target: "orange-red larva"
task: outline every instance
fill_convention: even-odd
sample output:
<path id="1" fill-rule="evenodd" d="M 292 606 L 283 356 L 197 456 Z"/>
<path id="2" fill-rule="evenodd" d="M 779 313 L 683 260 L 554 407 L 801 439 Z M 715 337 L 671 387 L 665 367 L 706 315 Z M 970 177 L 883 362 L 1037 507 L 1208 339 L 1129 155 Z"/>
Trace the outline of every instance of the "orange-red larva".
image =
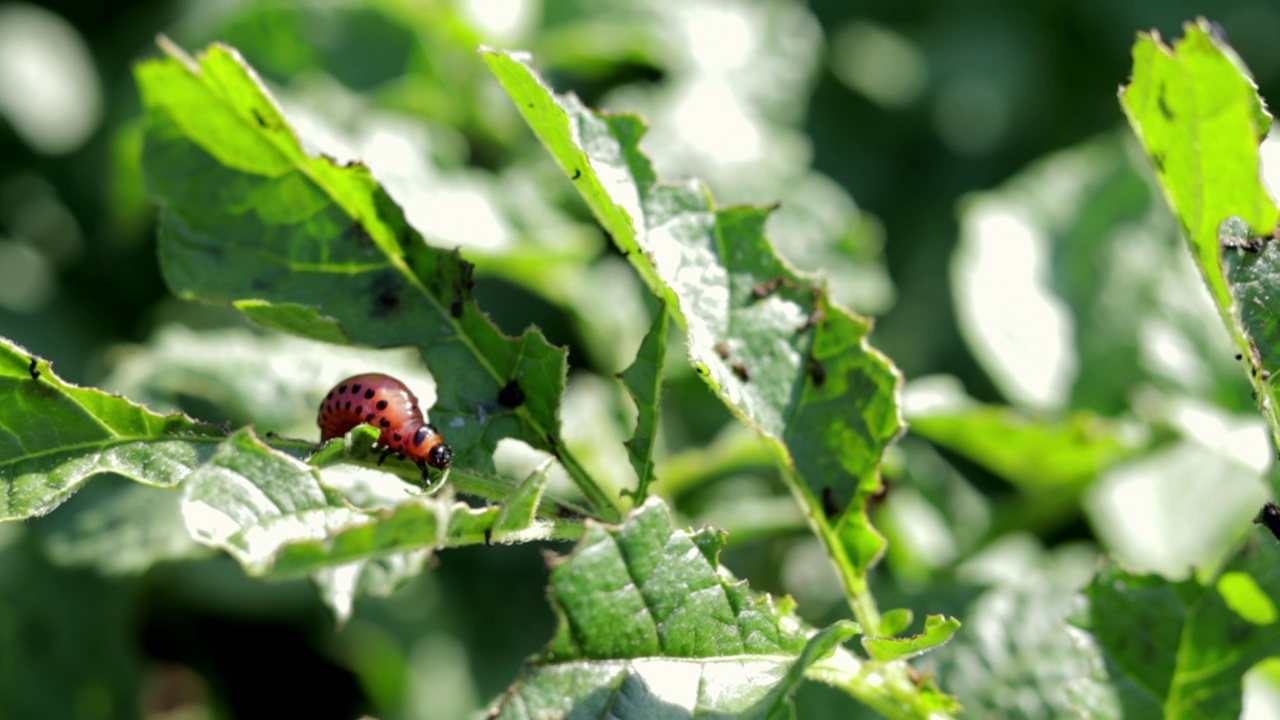
<path id="1" fill-rule="evenodd" d="M 341 436 L 361 423 L 377 427 L 380 431 L 379 444 L 385 447 L 383 459 L 392 451 L 412 458 L 425 473 L 425 464 L 443 471 L 450 466 L 453 454 L 436 427 L 424 421 L 416 396 L 398 379 L 381 373 L 367 373 L 346 378 L 330 390 L 320 404 L 318 419 L 322 442 Z"/>

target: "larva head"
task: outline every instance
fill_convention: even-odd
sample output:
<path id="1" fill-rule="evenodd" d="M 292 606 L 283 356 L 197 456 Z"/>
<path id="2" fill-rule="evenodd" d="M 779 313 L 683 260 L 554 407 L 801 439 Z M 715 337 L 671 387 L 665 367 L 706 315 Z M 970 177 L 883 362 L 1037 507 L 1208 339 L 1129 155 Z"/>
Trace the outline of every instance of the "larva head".
<path id="1" fill-rule="evenodd" d="M 434 446 L 428 454 L 427 463 L 440 470 L 445 470 L 450 466 L 453 458 L 453 452 L 449 445 L 443 443 Z"/>
<path id="2" fill-rule="evenodd" d="M 416 431 L 408 444 L 411 454 L 424 460 L 433 467 L 443 471 L 451 465 L 453 455 L 452 449 L 446 444 L 435 426 L 425 422 Z"/>

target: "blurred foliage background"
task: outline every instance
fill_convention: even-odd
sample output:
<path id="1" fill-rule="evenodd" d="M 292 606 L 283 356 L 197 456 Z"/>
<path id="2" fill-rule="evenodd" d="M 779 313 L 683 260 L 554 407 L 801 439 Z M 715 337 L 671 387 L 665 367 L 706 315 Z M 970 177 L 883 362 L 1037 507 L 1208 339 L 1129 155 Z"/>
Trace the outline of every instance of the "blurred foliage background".
<path id="1" fill-rule="evenodd" d="M 841 301 L 878 319 L 872 340 L 908 377 L 907 417 L 915 423 L 885 466 L 890 491 L 873 516 L 892 544 L 873 586 L 882 606 L 955 614 L 966 623 L 959 639 L 930 657 L 928 668 L 978 716 L 1053 717 L 1065 706 L 1060 683 L 1086 671 L 1060 621 L 1103 553 L 1174 578 L 1213 563 L 1238 543 L 1265 494 L 1271 454 L 1238 365 L 1119 113 L 1115 90 L 1127 77 L 1135 31 L 1154 28 L 1173 38 L 1198 7 L 1190 2 L 964 3 L 712 0 L 520 0 L 319 2 L 62 2 L 0 4 L 0 334 L 55 362 L 61 376 L 209 420 L 315 437 L 311 398 L 332 378 L 312 346 L 250 328 L 232 311 L 182 302 L 168 294 L 156 262 L 154 213 L 141 182 L 139 103 L 130 68 L 163 32 L 188 49 L 220 39 L 238 48 L 274 91 L 308 146 L 342 159 L 364 158 L 428 239 L 478 262 L 478 302 L 509 333 L 534 323 L 572 351 L 565 424 L 593 472 L 621 487 L 631 482 L 621 444 L 630 410 L 611 376 L 626 366 L 648 323 L 647 296 L 481 64 L 477 45 L 528 49 L 556 88 L 574 90 L 590 105 L 641 112 L 652 126 L 644 145 L 664 177 L 702 176 L 722 203 L 781 203 L 768 228 L 782 254 L 803 269 L 824 271 Z M 311 584 L 250 582 L 233 563 L 182 543 L 173 505 L 115 478 L 100 478 L 50 517 L 0 530 L 0 698 L 21 699 L 22 717 L 465 717 L 500 692 L 552 633 L 541 546 L 451 550 L 391 598 L 358 600 L 354 619 L 337 630 Z M 708 521 L 732 531 L 726 565 L 761 589 L 795 595 L 805 616 L 822 623 L 848 613 L 829 566 L 760 449 L 682 361 L 678 342 L 670 359 L 657 487 L 693 525 Z M 1253 71 L 1265 98 L 1280 88 L 1280 11 L 1271 2 L 1221 2 L 1214 18 Z M 800 697 L 800 717 L 855 717 L 864 712 L 838 693 L 811 686 Z"/>

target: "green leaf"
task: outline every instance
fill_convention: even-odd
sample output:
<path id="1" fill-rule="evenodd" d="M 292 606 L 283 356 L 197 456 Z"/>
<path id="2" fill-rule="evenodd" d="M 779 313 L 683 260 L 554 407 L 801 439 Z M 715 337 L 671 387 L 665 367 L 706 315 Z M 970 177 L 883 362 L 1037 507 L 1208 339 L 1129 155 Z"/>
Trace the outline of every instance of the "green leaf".
<path id="1" fill-rule="evenodd" d="M 184 484 L 183 512 L 192 535 L 203 543 L 229 552 L 253 575 L 280 577 L 308 573 L 342 564 L 407 551 L 484 542 L 485 532 L 491 529 L 501 509 L 497 505 L 476 508 L 444 498 L 416 494 L 393 505 L 364 510 L 351 504 L 346 497 L 322 484 L 315 469 L 288 456 L 271 450 L 245 428 L 232 434 L 208 462 L 195 471 Z M 532 528 L 525 526 L 526 539 L 554 537 L 553 526 L 543 523 Z"/>
<path id="2" fill-rule="evenodd" d="M 909 659 L 923 654 L 948 642 L 960 628 L 959 620 L 938 615 L 926 616 L 924 633 L 905 638 L 883 637 L 864 637 L 861 642 L 870 656 L 878 660 L 885 661 Z"/>
<path id="3" fill-rule="evenodd" d="M 121 397 L 64 382 L 53 373 L 51 366 L 0 336 L 0 490 L 0 519 L 19 519 L 45 514 L 70 497 L 89 477 L 110 471 L 153 486 L 172 487 L 208 457 L 224 433 L 179 414 L 159 415 Z"/>
<path id="4" fill-rule="evenodd" d="M 588 522 L 586 533 L 571 555 L 552 560 L 550 596 L 560 622 L 554 639 L 489 711 L 493 718 L 528 718 L 572 713 L 586 717 L 661 717 L 684 718 L 718 716 L 765 718 L 793 716 L 789 698 L 802 677 L 821 678 L 892 717 L 923 717 L 936 699 L 908 682 L 904 686 L 866 677 L 864 664 L 838 645 L 860 631 L 854 623 L 840 623 L 816 633 L 795 617 L 791 602 L 752 592 L 718 565 L 724 534 L 711 529 L 695 532 L 676 530 L 664 505 L 653 497 L 633 511 L 621 528 Z"/>
<path id="5" fill-rule="evenodd" d="M 210 555 L 210 550 L 194 541 L 188 532 L 181 513 L 181 490 L 152 487 L 114 476 L 105 476 L 89 484 L 55 512 L 30 525 L 50 561 L 60 565 L 88 566 L 103 574 L 139 574 L 161 562 L 189 559 Z"/>
<path id="6" fill-rule="evenodd" d="M 267 444 L 321 467 L 356 465 L 392 473 L 411 484 L 421 484 L 421 472 L 410 462 L 389 458 L 379 466 L 377 453 L 370 450 L 378 438 L 378 432 L 364 425 L 316 450 L 311 442 L 281 436 L 316 436 L 316 409 L 330 385 L 314 381 L 319 378 L 341 379 L 375 367 L 404 381 L 425 403 L 435 396 L 435 385 L 423 369 L 417 353 L 407 349 L 386 350 L 327 346 L 302 338 L 238 328 L 196 331 L 180 326 L 166 326 L 142 347 L 120 347 L 112 353 L 119 359 L 105 385 L 158 406 L 196 406 L 235 426 L 254 425 L 260 433 L 267 430 Z M 458 491 L 497 502 L 505 500 L 517 483 L 509 478 L 454 469 L 448 480 Z M 560 493 L 542 495 L 540 512 L 546 517 L 590 512 L 581 504 Z"/>
<path id="7" fill-rule="evenodd" d="M 637 352 L 634 362 L 619 375 L 638 410 L 636 428 L 633 437 L 625 442 L 631 463 L 637 473 L 638 483 L 635 491 L 623 490 L 638 504 L 642 504 L 647 496 L 650 483 L 654 481 L 654 468 L 653 451 L 656 440 L 663 364 L 665 357 L 668 326 L 668 314 L 665 307 L 659 309 L 657 316 Z"/>
<path id="8" fill-rule="evenodd" d="M 430 413 L 454 449 L 456 467 L 490 473 L 497 441 L 513 437 L 557 456 L 602 517 L 617 517 L 613 501 L 589 478 L 559 440 L 558 412 L 567 372 L 566 350 L 551 347 L 537 329 L 513 339 L 502 334 L 477 306 L 472 296 L 472 266 L 456 254 L 428 246 L 406 221 L 402 210 L 361 163 L 340 166 L 328 158 L 308 156 L 270 96 L 232 49 L 215 44 L 195 61 L 164 41 L 165 59 L 145 61 L 135 68 L 147 116 L 144 166 L 149 190 L 162 204 L 160 243 L 162 268 L 169 285 L 182 297 L 239 304 L 250 315 L 275 327 L 311 337 L 377 347 L 416 346 L 439 381 L 437 402 Z"/>
<path id="9" fill-rule="evenodd" d="M 890 636 L 894 636 L 903 631 L 909 626 L 914 618 L 914 614 L 910 609 L 902 608 L 897 608 L 883 613 L 881 620 L 880 631 L 885 635 Z"/>
<path id="10" fill-rule="evenodd" d="M 1280 545 L 1264 541 L 1260 546 L 1237 553 L 1219 579 L 1203 584 L 1194 579 L 1174 584 L 1158 576 L 1130 574 L 1110 565 L 1103 570 L 1085 592 L 1090 604 L 1076 622 L 1091 633 L 1105 652 L 1112 683 L 1133 686 L 1127 698 L 1129 704 L 1160 707 L 1165 718 L 1239 718 L 1242 708 L 1242 680 L 1246 671 L 1280 648 L 1280 623 L 1274 622 L 1274 606 L 1267 617 L 1255 599 L 1280 597 Z M 1259 592 L 1243 589 L 1238 579 L 1243 574 Z"/>
<path id="11" fill-rule="evenodd" d="M 91 572 L 64 570 L 50 565 L 22 524 L 0 525 L 0 619 L 0 692 L 0 704 L 7 718 L 65 718 L 138 716 L 136 701 L 143 693 L 145 668 L 150 662 L 144 657 L 137 638 L 138 607 L 136 593 L 127 585 L 107 580 Z"/>
<path id="12" fill-rule="evenodd" d="M 1088 583 L 1097 565 L 1097 553 L 1092 548 L 1068 544 L 1049 552 L 1028 536 L 1007 535 L 967 562 L 961 571 L 967 587 L 988 586 L 957 613 L 965 619 L 965 630 L 945 646 L 925 655 L 913 665 L 923 674 L 940 676 L 956 693 L 968 716 L 979 718 L 998 717 L 1051 718 L 1082 717 L 1096 718 L 1119 717 L 1105 712 L 1111 699 L 1111 688 L 1094 682 L 1101 677 L 1102 655 L 1087 634 L 1066 624 L 1067 616 L 1076 605 L 1078 588 Z"/>
<path id="13" fill-rule="evenodd" d="M 899 377 L 894 367 L 865 342 L 871 323 L 834 304 L 821 280 L 791 270 L 777 255 L 762 231 L 770 209 L 753 207 L 716 208 L 704 186 L 696 182 L 660 183 L 649 161 L 637 147 L 646 127 L 633 115 L 603 115 L 584 108 L 575 97 L 555 95 L 522 60 L 503 52 L 485 51 L 485 59 L 522 114 L 637 271 L 686 329 L 690 361 L 729 408 L 764 435 L 787 461 L 787 475 L 832 554 L 859 619 L 878 622 L 865 591 L 865 573 L 883 552 L 884 542 L 866 518 L 865 503 L 881 486 L 877 470 L 884 450 L 903 428 L 896 399 Z"/>
<path id="14" fill-rule="evenodd" d="M 534 524 L 535 516 L 547 484 L 550 459 L 539 465 L 526 479 L 516 486 L 504 501 L 493 523 L 491 531 L 493 539 L 500 540 L 508 535 L 524 531 Z"/>
<path id="15" fill-rule="evenodd" d="M 1280 367 L 1274 335 L 1265 329 L 1271 324 L 1269 309 L 1261 308 L 1266 317 L 1259 319 L 1255 302 L 1275 296 L 1274 251 L 1268 257 L 1240 258 L 1228 277 L 1223 260 L 1224 245 L 1251 244 L 1253 238 L 1273 235 L 1280 213 L 1260 177 L 1259 145 L 1271 126 L 1271 118 L 1242 62 L 1204 19 L 1185 25 L 1185 37 L 1169 49 L 1156 34 L 1140 34 L 1133 51 L 1134 65 L 1132 82 L 1121 91 L 1121 104 L 1150 161 L 1168 201 L 1181 226 L 1221 316 L 1239 351 L 1251 361 L 1255 391 L 1272 396 L 1266 414 L 1274 438 L 1280 441 L 1280 421 L 1275 412 L 1277 396 L 1261 370 Z"/>
<path id="16" fill-rule="evenodd" d="M 909 415 L 912 432 L 984 466 L 1014 484 L 1031 491 L 1052 489 L 1078 491 L 1097 478 L 1102 471 L 1139 451 L 1141 447 L 1123 435 L 1115 424 L 1087 412 L 1078 412 L 1060 419 L 1041 419 L 1005 406 L 974 405 L 968 407 Z"/>

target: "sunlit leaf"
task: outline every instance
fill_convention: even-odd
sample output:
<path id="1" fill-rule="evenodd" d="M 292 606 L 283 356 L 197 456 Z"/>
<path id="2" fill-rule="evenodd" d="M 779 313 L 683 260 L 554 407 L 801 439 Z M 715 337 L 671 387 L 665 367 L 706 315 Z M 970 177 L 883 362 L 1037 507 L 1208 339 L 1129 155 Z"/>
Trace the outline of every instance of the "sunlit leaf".
<path id="1" fill-rule="evenodd" d="M 896 402 L 897 374 L 890 363 L 865 342 L 871 324 L 834 304 L 818 279 L 795 272 L 780 259 L 762 233 L 769 209 L 752 207 L 716 208 L 705 188 L 696 182 L 659 183 L 649 159 L 637 148 L 646 127 L 633 115 L 602 115 L 585 108 L 575 97 L 555 95 L 520 58 L 491 50 L 484 57 L 516 105 L 635 268 L 686 329 L 690 360 L 727 406 L 768 438 L 785 457 L 810 516 L 823 533 L 851 592 L 859 592 L 862 576 L 883 551 L 883 539 L 869 526 L 864 501 L 881 486 L 877 471 L 883 449 L 903 428 Z"/>
<path id="2" fill-rule="evenodd" d="M 960 622 L 954 618 L 948 618 L 938 615 L 930 615 L 925 620 L 924 632 L 907 638 L 883 637 L 867 637 L 862 639 L 863 646 L 874 659 L 885 661 L 916 657 L 948 642 L 960 628 Z"/>
<path id="3" fill-rule="evenodd" d="M 147 116 L 144 164 L 149 190 L 162 203 L 160 251 L 165 278 L 182 297 L 241 304 L 246 311 L 277 328 L 326 340 L 344 337 L 353 344 L 381 347 L 416 345 L 437 379 L 437 401 L 430 414 L 454 449 L 456 466 L 484 473 L 492 470 L 492 455 L 500 438 L 515 438 L 556 455 L 601 516 L 615 516 L 614 502 L 590 479 L 558 440 L 558 413 L 566 375 L 566 352 L 551 346 L 534 328 L 515 339 L 503 335 L 477 306 L 472 296 L 472 266 L 455 253 L 429 247 L 366 167 L 308 156 L 273 100 L 232 49 L 215 44 L 194 61 L 166 41 L 166 58 L 142 62 L 135 68 Z"/>
<path id="4" fill-rule="evenodd" d="M 119 396 L 66 383 L 53 373 L 51 366 L 5 339 L 0 337 L 0 489 L 0 519 L 13 519 L 45 514 L 64 501 L 93 475 L 110 472 L 159 487 L 173 487 L 211 454 L 224 432 L 179 414 L 160 415 Z"/>
<path id="5" fill-rule="evenodd" d="M 1134 69 L 1131 82 L 1121 90 L 1121 104 L 1150 161 L 1223 320 L 1231 333 L 1237 352 L 1247 358 L 1256 392 L 1268 396 L 1266 415 L 1274 438 L 1280 441 L 1280 421 L 1276 408 L 1280 396 L 1268 379 L 1271 371 L 1280 368 L 1280 349 L 1276 349 L 1270 300 L 1276 296 L 1274 251 L 1268 247 L 1280 214 L 1261 177 L 1259 145 L 1271 127 L 1271 118 L 1241 60 L 1205 19 L 1184 26 L 1185 36 L 1170 48 L 1154 33 L 1140 34 L 1133 50 Z"/>
<path id="6" fill-rule="evenodd" d="M 492 718 L 530 718 L 573 711 L 587 717 L 705 717 L 719 713 L 739 717 L 792 717 L 789 698 L 803 677 L 819 678 L 892 715 L 924 714 L 932 700 L 909 689 L 885 687 L 881 678 L 871 683 L 862 672 L 862 663 L 838 645 L 860 631 L 853 623 L 840 623 L 816 633 L 798 620 L 790 603 L 753 592 L 717 564 L 724 534 L 709 529 L 694 533 L 674 529 L 666 507 L 653 498 L 635 510 L 621 528 L 591 523 L 574 553 L 552 561 L 551 600 L 560 622 L 556 635 L 544 652 L 531 660 L 525 672 L 490 710 Z"/>

